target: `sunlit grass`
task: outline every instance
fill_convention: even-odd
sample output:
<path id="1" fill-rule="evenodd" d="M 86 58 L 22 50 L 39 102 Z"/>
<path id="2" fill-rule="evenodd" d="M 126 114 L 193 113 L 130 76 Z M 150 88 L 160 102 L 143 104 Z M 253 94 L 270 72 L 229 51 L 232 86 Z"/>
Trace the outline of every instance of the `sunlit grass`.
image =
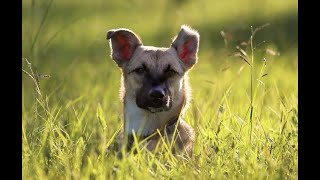
<path id="1" fill-rule="evenodd" d="M 286 3 L 271 1 L 256 2 L 246 0 L 241 4 L 237 1 L 224 2 L 212 1 L 178 1 L 170 8 L 165 0 L 149 5 L 143 1 L 103 2 L 105 1 L 83 2 L 54 0 L 32 51 L 30 49 L 48 3 L 36 1 L 32 10 L 31 1 L 23 0 L 23 57 L 28 59 L 30 66 L 23 58 L 22 111 L 22 170 L 24 179 L 212 179 L 297 179 L 298 169 L 297 161 L 298 147 L 298 106 L 297 49 L 292 45 L 279 55 L 271 55 L 266 49 L 278 50 L 279 45 L 269 41 L 264 34 L 273 34 L 267 27 L 256 35 L 263 34 L 257 40 L 253 39 L 253 45 L 257 45 L 261 39 L 267 41 L 252 52 L 250 46 L 241 46 L 248 56 L 248 63 L 254 58 L 254 65 L 251 72 L 250 65 L 234 54 L 240 51 L 232 43 L 226 46 L 218 31 L 208 32 L 212 25 L 220 25 L 234 16 L 250 18 L 254 16 L 260 16 L 266 20 L 259 25 L 269 22 L 267 17 L 281 12 L 296 11 L 297 3 L 293 1 Z M 136 154 L 125 154 L 120 161 L 113 152 L 107 150 L 123 123 L 123 109 L 119 98 L 120 76 L 121 72 L 109 56 L 109 49 L 105 34 L 106 30 L 120 26 L 133 28 L 146 44 L 158 46 L 169 46 L 172 38 L 178 31 L 180 25 L 186 23 L 199 28 L 201 34 L 199 57 L 199 61 L 189 74 L 193 93 L 193 99 L 190 107 L 186 114 L 186 121 L 194 127 L 197 136 L 193 156 L 189 158 L 171 155 L 166 146 L 159 146 L 155 154 L 139 148 Z M 246 24 L 247 35 L 231 34 L 236 38 L 246 42 L 250 37 L 250 24 Z M 253 113 L 251 119 L 249 110 L 251 97 L 253 102 Z M 228 24 L 222 30 L 243 27 Z M 220 44 L 220 48 L 213 48 L 210 41 Z M 208 39 L 209 34 L 218 34 L 216 39 Z M 258 8 L 248 8 L 253 2 Z M 165 39 L 161 37 L 164 32 L 168 33 Z M 267 8 L 268 12 L 257 13 Z M 133 4 L 137 5 L 136 10 L 132 8 Z M 136 12 L 145 9 L 144 13 Z M 46 78 L 40 75 L 51 75 Z M 250 83 L 252 83 L 252 96 Z"/>

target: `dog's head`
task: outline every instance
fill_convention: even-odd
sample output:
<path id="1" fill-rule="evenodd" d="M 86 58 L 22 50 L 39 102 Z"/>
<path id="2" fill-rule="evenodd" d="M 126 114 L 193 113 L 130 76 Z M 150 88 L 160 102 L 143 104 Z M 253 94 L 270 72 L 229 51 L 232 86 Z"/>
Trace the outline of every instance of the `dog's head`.
<path id="1" fill-rule="evenodd" d="M 187 71 L 190 70 L 197 61 L 197 55 L 199 44 L 199 33 L 187 26 L 183 25 L 179 33 L 174 39 L 170 48 L 161 48 L 150 46 L 144 46 L 139 37 L 133 32 L 127 29 L 114 29 L 107 32 L 107 39 L 110 39 L 111 54 L 112 58 L 118 65 L 122 69 L 126 96 L 136 101 L 135 102 L 138 107 L 149 111 L 153 113 L 156 112 L 167 111 L 173 106 L 173 102 L 178 95 L 183 93 L 183 78 Z"/>

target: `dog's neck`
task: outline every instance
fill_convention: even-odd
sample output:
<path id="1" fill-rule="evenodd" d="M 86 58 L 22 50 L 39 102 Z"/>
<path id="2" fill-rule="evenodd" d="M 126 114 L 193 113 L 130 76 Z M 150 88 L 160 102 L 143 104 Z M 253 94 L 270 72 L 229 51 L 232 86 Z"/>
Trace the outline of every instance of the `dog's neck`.
<path id="1" fill-rule="evenodd" d="M 146 110 L 137 107 L 135 100 L 132 99 L 125 96 L 124 99 L 124 131 L 126 135 L 132 135 L 133 131 L 139 137 L 146 137 L 157 131 L 157 129 L 162 130 L 167 126 L 174 124 L 179 118 L 182 109 L 185 103 L 185 97 L 179 98 L 181 102 L 176 102 L 171 108 L 170 110 L 161 112 L 152 113 Z"/>

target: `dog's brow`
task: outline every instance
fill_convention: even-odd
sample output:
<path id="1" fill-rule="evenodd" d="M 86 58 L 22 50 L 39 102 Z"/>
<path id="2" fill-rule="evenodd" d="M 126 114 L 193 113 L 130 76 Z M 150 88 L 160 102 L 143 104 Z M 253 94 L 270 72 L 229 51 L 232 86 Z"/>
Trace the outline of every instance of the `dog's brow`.
<path id="1" fill-rule="evenodd" d="M 169 71 L 171 69 L 171 65 L 169 63 L 164 70 L 164 72 Z"/>
<path id="2" fill-rule="evenodd" d="M 145 63 L 143 63 L 142 66 L 145 70 L 148 70 L 147 65 L 146 67 Z"/>
<path id="3" fill-rule="evenodd" d="M 174 68 L 175 67 L 170 64 L 168 64 L 166 68 L 165 67 L 164 72 L 171 70 L 176 71 L 178 71 Z"/>
<path id="4" fill-rule="evenodd" d="M 133 68 L 130 70 L 129 70 L 128 74 L 130 74 L 138 69 L 142 68 L 143 69 L 146 71 L 150 71 L 149 70 L 145 64 L 143 63 L 139 66 L 137 66 Z"/>
<path id="5" fill-rule="evenodd" d="M 177 69 L 176 69 L 172 67 L 175 67 L 170 64 L 168 64 L 168 66 L 167 64 L 163 70 L 163 72 L 173 71 L 177 73 L 178 75 L 179 73 Z"/>

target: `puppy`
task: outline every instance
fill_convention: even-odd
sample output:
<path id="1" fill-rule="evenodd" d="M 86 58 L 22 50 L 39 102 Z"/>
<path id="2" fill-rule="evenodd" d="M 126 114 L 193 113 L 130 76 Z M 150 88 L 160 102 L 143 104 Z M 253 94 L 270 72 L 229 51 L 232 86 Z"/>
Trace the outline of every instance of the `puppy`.
<path id="1" fill-rule="evenodd" d="M 172 152 L 180 151 L 191 155 L 195 138 L 195 134 L 193 128 L 182 118 L 187 108 L 191 97 L 191 90 L 188 80 L 188 72 L 197 62 L 197 55 L 199 47 L 199 33 L 186 25 L 182 25 L 180 31 L 173 41 L 169 48 L 149 46 L 145 46 L 137 35 L 129 29 L 112 29 L 107 32 L 107 39 L 110 40 L 111 56 L 120 68 L 122 72 L 121 83 L 121 96 L 124 106 L 124 128 L 117 138 L 117 141 L 121 147 L 126 147 L 128 151 L 131 149 L 134 141 L 134 133 L 139 141 L 144 141 L 149 150 L 154 150 L 158 143 L 162 143 L 161 136 L 166 137 L 167 142 L 173 144 Z"/>

